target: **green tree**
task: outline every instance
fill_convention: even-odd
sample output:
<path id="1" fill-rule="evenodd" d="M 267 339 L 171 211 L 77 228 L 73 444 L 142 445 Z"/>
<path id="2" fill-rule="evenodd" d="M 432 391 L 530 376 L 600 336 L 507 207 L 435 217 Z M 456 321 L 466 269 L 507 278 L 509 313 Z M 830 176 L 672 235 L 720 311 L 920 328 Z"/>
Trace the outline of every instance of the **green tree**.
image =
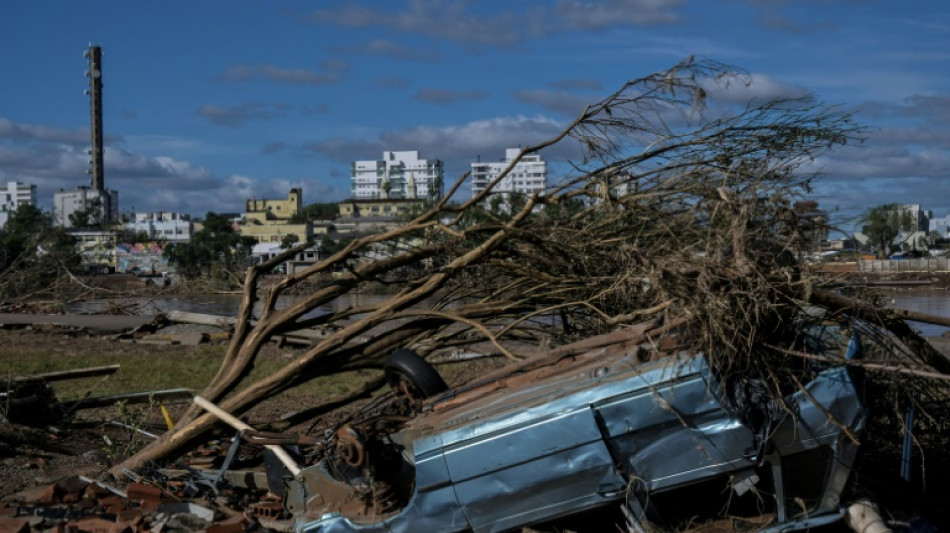
<path id="1" fill-rule="evenodd" d="M 349 236 L 336 239 L 334 239 L 328 235 L 324 235 L 319 245 L 320 254 L 324 257 L 328 257 L 344 249 L 354 238 Z"/>
<path id="2" fill-rule="evenodd" d="M 171 263 L 175 264 L 180 274 L 188 278 L 198 278 L 205 272 L 208 277 L 217 279 L 230 278 L 242 271 L 256 241 L 253 237 L 243 236 L 236 232 L 230 220 L 225 216 L 210 212 L 206 216 L 203 229 L 195 234 L 189 243 L 182 243 L 167 247 L 164 253 Z"/>
<path id="3" fill-rule="evenodd" d="M 283 237 L 280 248 L 285 250 L 293 247 L 299 242 L 299 238 L 297 234 L 288 234 Z"/>
<path id="4" fill-rule="evenodd" d="M 891 203 L 872 207 L 865 213 L 862 219 L 862 231 L 868 238 L 872 250 L 881 258 L 887 258 L 899 248 L 901 243 L 897 238 L 902 234 L 909 234 L 916 230 L 916 224 L 910 212 L 898 203 Z"/>
<path id="5" fill-rule="evenodd" d="M 34 206 L 26 205 L 18 208 L 0 231 L 0 276 L 3 282 L 3 296 L 13 296 L 30 292 L 49 286 L 56 278 L 65 273 L 79 268 L 80 259 L 75 247 L 75 240 L 62 228 L 54 226 L 52 217 Z"/>
<path id="6" fill-rule="evenodd" d="M 290 222 L 296 224 L 301 224 L 316 219 L 321 219 L 334 218 L 338 215 L 339 207 L 337 203 L 313 203 L 304 207 L 295 215 L 291 217 Z"/>
<path id="7" fill-rule="evenodd" d="M 69 221 L 71 226 L 77 228 L 85 228 L 101 226 L 104 220 L 104 215 L 102 201 L 100 198 L 95 198 L 87 202 L 85 209 L 75 211 L 69 214 Z"/>

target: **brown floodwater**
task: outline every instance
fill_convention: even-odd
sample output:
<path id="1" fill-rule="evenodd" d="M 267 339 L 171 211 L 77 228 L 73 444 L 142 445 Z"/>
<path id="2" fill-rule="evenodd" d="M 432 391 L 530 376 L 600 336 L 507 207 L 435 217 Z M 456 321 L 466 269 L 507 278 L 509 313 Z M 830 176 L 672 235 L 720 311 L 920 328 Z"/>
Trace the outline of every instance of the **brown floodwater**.
<path id="1" fill-rule="evenodd" d="M 887 307 L 905 309 L 950 318 L 950 291 L 941 289 L 932 289 L 922 288 L 908 289 L 903 288 L 899 289 L 887 289 L 887 295 L 890 301 Z M 950 328 L 935 325 L 911 322 L 923 335 L 940 335 L 950 332 Z"/>

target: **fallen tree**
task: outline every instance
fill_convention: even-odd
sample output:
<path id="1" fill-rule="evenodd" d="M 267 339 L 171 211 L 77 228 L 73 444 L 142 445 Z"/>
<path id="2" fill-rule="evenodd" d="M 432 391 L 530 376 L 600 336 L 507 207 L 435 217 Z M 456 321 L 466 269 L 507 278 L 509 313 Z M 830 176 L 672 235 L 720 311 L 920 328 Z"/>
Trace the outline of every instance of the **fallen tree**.
<path id="1" fill-rule="evenodd" d="M 241 413 L 278 393 L 320 375 L 380 365 L 383 358 L 397 347 L 412 347 L 424 355 L 488 340 L 506 357 L 519 359 L 510 342 L 555 346 L 651 318 L 685 321 L 693 347 L 708 352 L 722 372 L 760 379 L 778 395 L 794 375 L 794 357 L 784 353 L 800 340 L 802 312 L 814 304 L 890 328 L 921 357 L 914 362 L 947 374 L 946 360 L 925 346 L 898 316 L 881 314 L 858 299 L 836 299 L 799 262 L 797 251 L 803 249 L 812 232 L 803 230 L 791 203 L 808 191 L 814 176 L 801 172 L 802 164 L 834 146 L 855 140 L 861 132 L 846 113 L 805 98 L 781 99 L 737 109 L 716 104 L 709 95 L 748 81 L 743 72 L 713 61 L 689 58 L 668 70 L 630 81 L 613 94 L 590 106 L 551 140 L 526 148 L 485 191 L 459 204 L 449 203 L 465 178 L 459 179 L 444 198 L 399 228 L 358 238 L 330 257 L 263 290 L 259 286 L 260 276 L 301 250 L 301 246 L 247 270 L 242 307 L 229 348 L 215 379 L 200 394 L 230 413 Z M 548 193 L 524 198 L 506 197 L 507 211 L 486 208 L 496 186 L 522 157 L 558 145 L 578 149 L 573 173 Z M 331 333 L 277 372 L 239 390 L 264 342 L 296 328 L 334 325 Z M 173 455 L 204 435 L 216 420 L 193 407 L 171 431 L 111 471 L 115 473 Z M 309 312 L 346 294 L 380 282 L 398 288 L 387 300 L 304 319 Z M 294 287 L 330 272 L 336 273 L 320 288 L 278 308 L 278 298 Z"/>

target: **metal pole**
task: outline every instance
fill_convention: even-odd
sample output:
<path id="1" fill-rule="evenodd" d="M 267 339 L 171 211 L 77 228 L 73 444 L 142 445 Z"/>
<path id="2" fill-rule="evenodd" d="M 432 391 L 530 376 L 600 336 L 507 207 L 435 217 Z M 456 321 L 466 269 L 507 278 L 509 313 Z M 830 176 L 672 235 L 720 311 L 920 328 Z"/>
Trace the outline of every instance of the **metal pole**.
<path id="1" fill-rule="evenodd" d="M 913 445 L 913 425 L 915 414 L 915 406 L 912 402 L 905 415 L 904 426 L 903 444 L 901 468 L 901 477 L 907 482 L 911 482 L 911 473 Z"/>

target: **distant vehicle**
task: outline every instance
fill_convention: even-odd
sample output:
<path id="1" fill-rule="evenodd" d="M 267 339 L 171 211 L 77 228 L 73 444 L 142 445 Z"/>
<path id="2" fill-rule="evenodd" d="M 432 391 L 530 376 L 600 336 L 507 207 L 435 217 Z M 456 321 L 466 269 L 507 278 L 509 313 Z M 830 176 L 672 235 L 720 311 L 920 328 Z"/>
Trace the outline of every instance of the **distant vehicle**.
<path id="1" fill-rule="evenodd" d="M 324 457 L 288 482 L 285 503 L 298 533 L 461 531 L 486 532 L 507 531 L 607 506 L 622 506 L 631 529 L 645 532 L 651 524 L 675 526 L 695 518 L 726 512 L 731 516 L 775 516 L 761 528 L 779 531 L 810 528 L 837 520 L 844 514 L 841 500 L 858 448 L 846 433 L 860 434 L 865 422 L 858 374 L 848 367 L 802 367 L 806 393 L 791 387 L 783 402 L 768 401 L 761 382 L 722 381 L 703 354 L 686 352 L 673 336 L 657 340 L 658 331 L 648 324 L 570 345 L 495 373 L 469 386 L 448 390 L 434 369 L 410 351 L 396 351 L 386 370 L 395 394 L 388 412 L 374 404 L 361 418 L 339 428 L 327 439 Z M 847 345 L 847 357 L 859 357 L 861 349 L 857 338 L 841 341 L 838 328 L 818 328 L 808 334 L 809 354 Z"/>
<path id="2" fill-rule="evenodd" d="M 898 260 L 912 259 L 924 257 L 925 253 L 917 250 L 910 250 L 908 251 L 900 252 L 893 254 L 888 258 Z"/>

